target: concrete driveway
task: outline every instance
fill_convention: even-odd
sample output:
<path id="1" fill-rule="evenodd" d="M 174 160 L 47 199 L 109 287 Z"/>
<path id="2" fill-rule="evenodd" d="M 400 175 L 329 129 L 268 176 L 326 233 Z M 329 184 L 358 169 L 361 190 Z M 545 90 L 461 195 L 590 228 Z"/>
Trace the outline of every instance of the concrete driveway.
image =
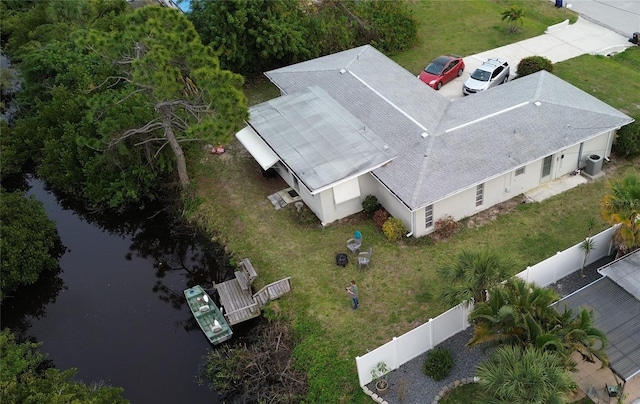
<path id="1" fill-rule="evenodd" d="M 511 67 L 511 78 L 516 76 L 516 68 L 521 59 L 530 56 L 543 56 L 555 63 L 584 54 L 597 54 L 606 55 L 619 52 L 633 45 L 629 42 L 627 37 L 622 35 L 584 18 L 579 18 L 576 23 L 569 25 L 568 21 L 549 27 L 545 34 L 508 45 L 473 55 L 464 57 L 465 71 L 462 75 L 442 87 L 439 93 L 451 100 L 463 97 L 462 92 L 462 85 L 472 72 L 490 57 L 499 57 L 507 60 Z"/>

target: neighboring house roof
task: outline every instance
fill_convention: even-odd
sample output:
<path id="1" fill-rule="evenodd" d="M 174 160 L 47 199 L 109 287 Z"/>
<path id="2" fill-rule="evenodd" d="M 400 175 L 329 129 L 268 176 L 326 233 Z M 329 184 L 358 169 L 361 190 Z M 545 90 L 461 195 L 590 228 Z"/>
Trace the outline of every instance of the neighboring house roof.
<path id="1" fill-rule="evenodd" d="M 390 163 L 375 169 L 371 172 L 411 210 L 416 210 L 531 162 L 634 121 L 626 115 L 545 71 L 518 79 L 497 88 L 457 100 L 450 101 L 419 81 L 416 77 L 369 45 L 266 72 L 267 77 L 278 86 L 286 97 L 307 92 L 309 87 L 318 87 L 378 138 L 385 145 L 397 153 L 397 157 Z M 281 126 L 257 131 L 263 140 L 289 165 L 287 154 L 281 150 L 283 137 Z M 294 143 L 294 138 L 315 140 L 313 122 L 299 121 L 285 136 L 293 138 L 284 143 Z M 251 108 L 251 124 L 269 113 L 266 103 Z M 344 149 L 331 163 L 348 166 L 350 162 L 338 163 L 338 158 L 349 160 L 360 154 Z M 295 157 L 312 162 L 316 147 L 298 150 L 309 155 Z M 324 121 L 330 119 L 331 107 L 318 112 Z M 331 137 L 333 142 L 342 135 L 337 130 Z M 338 170 L 326 179 L 340 177 Z M 345 143 L 344 147 L 358 147 L 355 143 Z M 306 172 L 294 171 L 296 175 L 304 177 Z M 350 142 L 358 139 L 350 137 Z"/>
<path id="2" fill-rule="evenodd" d="M 633 294 L 629 292 L 629 284 L 636 285 L 635 293 L 640 292 L 637 287 L 640 283 L 640 250 L 618 260 L 598 271 L 605 276 L 559 301 L 558 306 L 562 309 L 565 305 L 576 312 L 581 306 L 593 310 L 594 326 L 606 333 L 609 344 L 606 350 L 610 360 L 610 367 L 620 377 L 627 381 L 640 374 L 640 323 L 637 318 L 640 311 L 640 294 Z"/>

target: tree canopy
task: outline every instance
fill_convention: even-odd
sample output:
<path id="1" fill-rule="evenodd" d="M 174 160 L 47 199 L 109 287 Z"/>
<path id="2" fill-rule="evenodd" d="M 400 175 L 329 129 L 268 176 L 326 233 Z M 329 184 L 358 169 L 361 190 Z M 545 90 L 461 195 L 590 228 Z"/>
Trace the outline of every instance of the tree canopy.
<path id="1" fill-rule="evenodd" d="M 37 281 L 42 272 L 54 270 L 58 268 L 58 259 L 64 252 L 54 223 L 48 217 L 41 202 L 32 197 L 27 197 L 21 192 L 14 192 L 10 193 L 0 189 L 0 216 L 2 220 L 2 237 L 0 241 L 1 245 L 2 257 L 0 261 L 0 299 L 20 286 L 32 284 Z"/>
<path id="2" fill-rule="evenodd" d="M 454 306 L 460 303 L 483 302 L 487 301 L 487 290 L 505 280 L 513 272 L 514 266 L 513 262 L 507 257 L 494 251 L 484 250 L 480 251 L 463 251 L 459 253 L 456 260 L 452 265 L 443 267 L 438 269 L 438 275 L 443 281 L 445 288 L 441 294 L 444 303 L 450 306 Z"/>
<path id="3" fill-rule="evenodd" d="M 254 0 L 220 1 L 192 0 L 189 16 L 205 43 L 213 48 L 219 57 L 223 68 L 251 77 L 268 70 L 369 43 L 384 52 L 391 53 L 410 48 L 416 42 L 418 22 L 411 16 L 405 2 L 387 1 L 326 0 L 319 2 L 302 2 L 298 0 Z"/>
<path id="4" fill-rule="evenodd" d="M 88 2 L 71 1 L 62 8 L 53 7 L 50 1 L 37 2 L 6 17 L 11 56 L 18 60 L 25 87 L 18 95 L 21 113 L 9 134 L 9 155 L 34 160 L 38 174 L 57 190 L 80 200 L 97 211 L 137 209 L 178 189 L 185 189 L 189 183 L 190 161 L 195 161 L 206 144 L 226 143 L 247 117 L 246 100 L 241 90 L 242 77 L 220 68 L 216 55 L 200 42 L 199 35 L 186 17 L 176 10 L 155 6 L 148 6 L 133 10 L 124 2 L 93 0 Z M 16 21 L 25 21 L 28 31 Z M 11 160 L 14 167 L 22 162 Z"/>
<path id="5" fill-rule="evenodd" d="M 620 253 L 625 254 L 640 248 L 640 175 L 636 170 L 631 170 L 626 172 L 622 178 L 609 181 L 608 185 L 609 191 L 602 199 L 600 204 L 602 217 L 611 225 L 619 224 L 620 226 L 614 235 L 614 242 Z"/>
<path id="6" fill-rule="evenodd" d="M 167 8 L 150 6 L 137 9 L 126 17 L 120 29 L 107 32 L 92 30 L 86 43 L 89 49 L 102 55 L 113 65 L 118 74 L 107 78 L 96 89 L 110 88 L 108 91 L 99 91 L 93 106 L 93 115 L 103 121 L 97 128 L 103 144 L 95 143 L 91 147 L 116 148 L 126 144 L 128 148 L 139 147 L 144 148 L 149 163 L 168 145 L 172 151 L 181 185 L 186 188 L 190 183 L 182 143 L 186 141 L 205 143 L 226 143 L 241 126 L 248 116 L 246 100 L 241 90 L 243 82 L 242 77 L 220 68 L 218 60 L 209 48 L 203 46 L 193 26 L 182 13 Z M 146 109 L 146 119 L 137 124 L 127 119 L 128 109 L 121 106 L 130 103 L 137 108 Z"/>
<path id="7" fill-rule="evenodd" d="M 0 395 L 5 403 L 50 403 L 54 404 L 73 403 L 102 403 L 106 404 L 129 403 L 122 396 L 122 389 L 99 385 L 90 386 L 73 380 L 76 369 L 61 371 L 51 367 L 47 360 L 38 350 L 42 343 L 25 342 L 21 343 L 16 342 L 14 335 L 8 330 L 3 330 L 0 334 L 0 350 L 2 354 L 2 365 L 0 369 Z"/>
<path id="8" fill-rule="evenodd" d="M 482 395 L 478 401 L 484 403 L 539 404 L 558 404 L 568 402 L 565 398 L 576 386 L 568 371 L 563 367 L 559 358 L 551 352 L 540 350 L 536 348 L 526 349 L 516 346 L 505 346 L 497 349 L 488 360 L 479 365 L 476 373 L 479 378 L 479 384 Z"/>
<path id="9" fill-rule="evenodd" d="M 551 351 L 558 355 L 569 370 L 576 365 L 571 359 L 572 352 L 579 351 L 587 358 L 597 357 L 605 367 L 609 361 L 606 351 L 607 341 L 606 335 L 594 326 L 592 312 L 584 308 L 576 314 L 570 309 L 560 307 L 558 311 L 551 305 L 559 299 L 557 293 L 551 289 L 543 288 L 520 279 L 511 277 L 503 284 L 490 289 L 488 301 L 476 304 L 469 316 L 469 321 L 474 324 L 474 334 L 468 345 L 473 346 L 485 343 L 508 345 L 516 345 L 526 348 L 534 347 Z"/>
<path id="10" fill-rule="evenodd" d="M 198 29 L 204 41 L 212 46 L 218 54 L 224 67 L 240 73 L 253 75 L 261 73 L 265 69 L 316 56 L 317 41 L 307 35 L 309 30 L 301 8 L 301 2 L 297 0 L 247 0 L 225 1 L 197 1 L 192 1 L 190 17 Z"/>

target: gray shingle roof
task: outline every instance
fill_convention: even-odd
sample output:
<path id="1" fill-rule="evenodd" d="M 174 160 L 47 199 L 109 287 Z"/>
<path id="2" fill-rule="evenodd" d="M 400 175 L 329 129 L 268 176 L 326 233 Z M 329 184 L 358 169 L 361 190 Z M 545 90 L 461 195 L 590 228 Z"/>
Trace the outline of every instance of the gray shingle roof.
<path id="1" fill-rule="evenodd" d="M 412 210 L 428 205 L 531 162 L 612 129 L 633 122 L 631 118 L 549 73 L 543 71 L 508 83 L 491 90 L 453 101 L 448 100 L 421 82 L 413 75 L 367 44 L 361 47 L 271 71 L 265 74 L 287 95 L 303 92 L 310 86 L 318 86 L 398 154 L 393 162 L 373 171 L 374 175 Z M 264 132 L 260 135 L 280 154 L 276 144 L 269 143 L 270 133 Z M 305 132 L 304 126 L 298 126 L 299 133 Z M 351 158 L 350 153 L 343 153 L 344 158 Z"/>

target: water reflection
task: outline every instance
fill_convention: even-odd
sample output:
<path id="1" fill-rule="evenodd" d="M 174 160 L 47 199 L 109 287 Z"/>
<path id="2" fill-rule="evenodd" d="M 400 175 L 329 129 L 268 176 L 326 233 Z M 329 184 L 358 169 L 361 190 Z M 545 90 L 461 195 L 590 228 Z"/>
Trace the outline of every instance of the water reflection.
<path id="1" fill-rule="evenodd" d="M 60 268 L 54 271 L 45 271 L 35 284 L 22 288 L 10 297 L 5 299 L 2 304 L 2 328 L 10 326 L 19 341 L 28 339 L 28 331 L 32 324 L 33 320 L 41 319 L 46 316 L 46 307 L 50 304 L 55 303 L 58 294 L 66 287 L 63 280 L 60 276 L 61 272 Z"/>
<path id="2" fill-rule="evenodd" d="M 77 378 L 89 382 L 104 381 L 110 385 L 125 387 L 125 396 L 134 403 L 218 402 L 217 394 L 196 383 L 201 359 L 211 347 L 192 317 L 183 297 L 183 290 L 196 284 L 207 286 L 232 278 L 234 270 L 222 246 L 216 245 L 172 216 L 166 209 L 158 207 L 127 216 L 107 217 L 84 210 L 70 199 L 55 195 L 47 189 L 41 181 L 32 179 L 30 193 L 43 202 L 50 218 L 55 221 L 62 241 L 68 249 L 60 261 L 61 270 L 27 288 L 23 288 L 2 304 L 2 326 L 11 328 L 23 336 L 45 342 L 42 349 L 59 369 L 78 368 Z"/>

